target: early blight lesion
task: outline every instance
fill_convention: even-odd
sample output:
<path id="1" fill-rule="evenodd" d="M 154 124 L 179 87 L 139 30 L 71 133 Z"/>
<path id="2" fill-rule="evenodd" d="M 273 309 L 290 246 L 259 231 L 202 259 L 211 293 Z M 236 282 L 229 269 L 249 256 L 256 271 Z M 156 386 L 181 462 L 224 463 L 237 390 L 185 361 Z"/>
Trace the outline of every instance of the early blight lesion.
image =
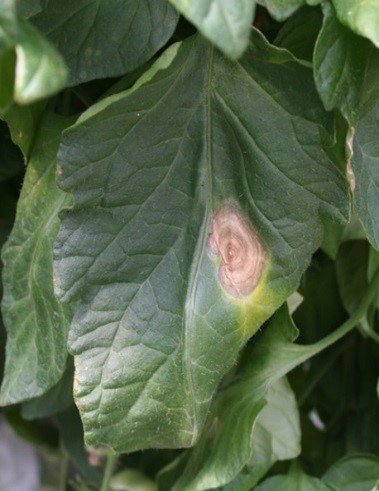
<path id="1" fill-rule="evenodd" d="M 246 213 L 242 211 L 236 203 L 230 201 L 220 206 L 214 213 L 211 224 L 211 231 L 208 238 L 208 249 L 211 254 L 220 257 L 219 278 L 221 285 L 226 292 L 236 298 L 242 298 L 250 295 L 257 286 L 262 276 L 267 256 L 264 245 Z"/>

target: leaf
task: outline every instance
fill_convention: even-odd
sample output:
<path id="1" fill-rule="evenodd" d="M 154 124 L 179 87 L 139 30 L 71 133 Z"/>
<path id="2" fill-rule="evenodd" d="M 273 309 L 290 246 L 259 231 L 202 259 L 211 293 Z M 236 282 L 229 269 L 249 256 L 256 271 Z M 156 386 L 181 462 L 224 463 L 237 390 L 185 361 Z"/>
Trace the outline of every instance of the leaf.
<path id="1" fill-rule="evenodd" d="M 378 479 L 379 473 L 379 457 L 372 455 L 359 454 L 355 455 L 349 455 L 341 459 L 326 472 L 322 478 L 323 481 L 329 485 L 333 489 L 337 491 L 372 491 Z"/>
<path id="2" fill-rule="evenodd" d="M 276 46 L 287 49 L 298 58 L 303 60 L 312 61 L 314 47 L 322 22 L 322 15 L 320 10 L 308 7 L 303 7 L 290 17 L 280 30 L 274 42 Z"/>
<path id="3" fill-rule="evenodd" d="M 212 42 L 223 52 L 232 59 L 236 59 L 240 57 L 246 49 L 248 45 L 255 8 L 255 0 L 193 0 L 189 2 L 186 0 L 170 0 L 171 3 L 191 22 L 195 25 L 204 36 Z"/>
<path id="4" fill-rule="evenodd" d="M 69 455 L 75 467 L 85 479 L 96 485 L 95 489 L 100 489 L 100 485 L 103 474 L 102 466 L 94 466 L 89 463 L 89 453 L 84 445 L 82 424 L 77 410 L 75 406 L 72 407 L 56 415 L 54 419 L 59 430 L 60 438 L 65 450 Z"/>
<path id="5" fill-rule="evenodd" d="M 378 104 L 359 119 L 355 129 L 355 133 L 353 141 L 353 151 L 352 166 L 354 173 L 356 185 L 354 194 L 358 213 L 367 234 L 368 239 L 375 249 L 379 251 L 379 218 L 378 214 L 379 204 L 379 144 L 378 140 L 379 128 L 379 106 Z M 379 78 L 379 56 L 376 73 Z M 379 96 L 379 83 L 376 84 L 378 98 Z"/>
<path id="6" fill-rule="evenodd" d="M 305 0 L 258 0 L 258 3 L 263 6 L 268 10 L 272 17 L 278 21 L 282 21 L 286 19 L 292 15 L 297 9 L 305 4 Z"/>
<path id="7" fill-rule="evenodd" d="M 69 339 L 70 350 L 76 357 L 75 399 L 80 408 L 88 444 L 106 443 L 124 453 L 147 447 L 193 446 L 201 431 L 212 396 L 222 376 L 234 365 L 240 347 L 297 287 L 299 279 L 322 240 L 323 221 L 327 216 L 343 222 L 348 214 L 347 188 L 342 175 L 320 149 L 320 136 L 325 134 L 329 122 L 312 87 L 311 73 L 284 51 L 272 47 L 256 33 L 254 43 L 240 63 L 229 62 L 198 36 L 172 48 L 132 90 L 101 101 L 64 134 L 59 154 L 61 188 L 75 194 L 75 210 L 65 213 L 56 246 L 56 293 L 63 302 L 80 296 L 82 304 L 74 318 Z M 217 234 L 224 218 L 243 227 L 251 245 L 262 258 L 262 247 L 267 250 L 262 263 L 244 265 L 250 281 L 229 277 L 216 255 Z M 283 190 L 273 196 L 272 189 Z M 254 290 L 251 280 L 259 283 Z M 288 86 L 294 87 L 288 97 Z M 265 113 L 265 119 L 254 116 Z"/>
<path id="8" fill-rule="evenodd" d="M 70 406 L 74 404 L 73 397 L 73 363 L 69 357 L 67 367 L 60 381 L 47 392 L 41 396 L 23 403 L 21 409 L 22 418 L 28 420 L 50 417 L 65 410 Z"/>
<path id="9" fill-rule="evenodd" d="M 300 430 L 298 410 L 296 400 L 291 388 L 286 379 L 282 378 L 272 384 L 269 388 L 266 397 L 266 405 L 259 414 L 254 424 L 251 438 L 252 452 L 252 459 L 243 470 L 234 480 L 219 489 L 225 491 L 238 489 L 238 491 L 250 491 L 276 461 L 292 459 L 298 456 L 300 452 Z"/>
<path id="10" fill-rule="evenodd" d="M 196 446 L 185 453 L 169 470 L 174 477 L 171 476 L 171 481 L 176 483 L 169 488 L 173 491 L 200 491 L 226 484 L 254 457 L 251 446 L 255 420 L 264 405 L 267 392 L 271 384 L 307 360 L 326 349 L 355 327 L 365 314 L 378 289 L 379 281 L 379 272 L 377 272 L 368 292 L 355 314 L 337 329 L 317 342 L 307 345 L 293 344 L 298 332 L 285 304 L 274 315 L 261 336 L 248 346 L 249 350 L 243 354 L 245 363 L 231 384 L 219 392 L 214 403 L 205 428 Z M 179 466 L 180 472 L 175 474 L 174 466 Z M 224 455 L 229 455 L 226 463 Z"/>
<path id="11" fill-rule="evenodd" d="M 150 479 L 146 477 L 143 473 L 137 470 L 133 469 L 124 469 L 113 476 L 111 482 L 110 487 L 111 491 L 157 491 L 157 487 L 155 483 Z"/>
<path id="12" fill-rule="evenodd" d="M 6 121 L 10 131 L 13 142 L 20 147 L 26 161 L 28 161 L 30 156 L 30 152 L 36 136 L 44 111 L 46 105 L 46 101 L 41 101 L 25 106 L 20 106 L 16 104 L 11 104 L 6 111 L 0 114 L 0 117 Z"/>
<path id="13" fill-rule="evenodd" d="M 365 229 L 369 240 L 375 249 L 379 249 L 379 225 L 376 211 L 379 206 L 379 176 L 378 169 L 379 149 L 376 137 L 379 131 L 379 108 L 377 103 L 379 96 L 379 53 L 369 41 L 360 38 L 338 23 L 330 5 L 324 4 L 325 20 L 316 45 L 314 61 L 315 65 L 315 78 L 317 86 L 326 108 L 338 107 L 349 123 L 351 135 L 347 142 L 352 154 L 351 163 L 353 173 L 352 186 L 355 196 L 357 211 Z"/>
<path id="14" fill-rule="evenodd" d="M 377 0 L 332 0 L 333 3 L 340 21 L 354 31 L 372 41 L 376 47 L 379 47 L 379 6 Z"/>
<path id="15" fill-rule="evenodd" d="M 320 479 L 304 474 L 299 466 L 292 466 L 292 467 L 288 475 L 280 475 L 271 477 L 266 480 L 256 488 L 256 491 L 276 491 L 280 489 L 280 491 L 332 491 L 332 488 L 325 484 Z"/>
<path id="16" fill-rule="evenodd" d="M 316 43 L 314 57 L 315 79 L 318 90 L 327 110 L 338 107 L 349 122 L 354 123 L 358 119 L 362 100 L 372 93 L 375 86 L 375 73 L 374 68 L 379 55 L 370 42 L 355 35 L 337 21 L 333 8 L 326 2 L 323 7 L 324 17 L 323 25 Z M 376 98 L 372 97 L 372 105 Z"/>
<path id="17" fill-rule="evenodd" d="M 27 104 L 51 95 L 64 87 L 67 73 L 65 65 L 56 51 L 28 22 L 18 17 L 16 11 L 15 0 L 2 0 L 2 9 L 0 13 L 0 73 L 5 70 L 9 73 L 13 72 L 12 67 L 13 62 L 6 53 L 10 50 L 14 50 L 16 55 L 15 62 L 14 88 L 13 93 L 15 101 L 21 104 Z M 6 99 L 10 99 L 11 88 L 10 83 L 13 79 L 13 75 L 8 75 L 7 89 L 8 95 Z M 3 103 L 3 108 L 7 105 Z"/>
<path id="18" fill-rule="evenodd" d="M 69 69 L 69 86 L 76 85 L 93 79 L 118 76 L 133 70 L 151 58 L 169 39 L 173 33 L 178 19 L 177 13 L 168 5 L 167 0 L 115 0 L 111 2 L 104 0 L 50 0 L 39 13 L 30 18 L 31 23 L 50 40 L 62 55 Z"/>
<path id="19" fill-rule="evenodd" d="M 5 374 L 2 384 L 0 401 L 2 405 L 12 404 L 39 396 L 56 384 L 63 374 L 67 356 L 66 341 L 72 306 L 61 306 L 55 298 L 53 292 L 52 245 L 59 227 L 58 212 L 64 207 L 70 205 L 71 199 L 55 186 L 56 163 L 55 158 L 60 136 L 68 121 L 51 116 L 46 118 L 40 129 L 28 166 L 24 184 L 18 204 L 16 220 L 11 236 L 3 249 L 2 257 L 4 264 L 3 275 L 4 293 L 2 307 L 4 322 L 8 333 Z"/>

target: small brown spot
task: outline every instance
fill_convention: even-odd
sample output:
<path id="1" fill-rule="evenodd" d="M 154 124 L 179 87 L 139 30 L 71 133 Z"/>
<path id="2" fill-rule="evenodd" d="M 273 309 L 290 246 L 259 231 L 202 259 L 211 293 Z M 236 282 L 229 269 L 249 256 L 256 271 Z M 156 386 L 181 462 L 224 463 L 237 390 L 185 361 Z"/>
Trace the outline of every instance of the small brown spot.
<path id="1" fill-rule="evenodd" d="M 222 261 L 219 271 L 219 276 L 220 282 L 225 291 L 231 295 L 239 298 L 247 296 L 255 289 L 261 278 L 265 264 L 266 253 L 263 244 L 256 231 L 253 227 L 247 215 L 233 203 L 226 203 L 219 208 L 214 214 L 212 221 L 212 229 L 208 239 L 208 248 L 211 253 L 220 256 Z"/>

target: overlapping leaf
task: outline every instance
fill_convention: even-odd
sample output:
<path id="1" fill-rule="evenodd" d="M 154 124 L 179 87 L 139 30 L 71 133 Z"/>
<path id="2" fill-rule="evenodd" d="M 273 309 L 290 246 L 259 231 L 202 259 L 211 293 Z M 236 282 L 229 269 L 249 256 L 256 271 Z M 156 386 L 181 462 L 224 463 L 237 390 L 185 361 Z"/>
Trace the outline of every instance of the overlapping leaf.
<path id="1" fill-rule="evenodd" d="M 351 163 L 355 178 L 353 184 L 358 214 L 365 228 L 368 237 L 372 245 L 377 249 L 379 248 L 379 224 L 377 214 L 379 206 L 379 150 L 377 137 L 379 129 L 379 51 L 368 41 L 355 35 L 337 21 L 330 5 L 324 5 L 324 11 L 325 17 L 323 27 L 316 45 L 315 56 L 315 78 L 318 89 L 327 109 L 338 107 L 351 126 L 351 136 L 348 143 L 352 153 Z"/>
<path id="2" fill-rule="evenodd" d="M 169 0 L 185 17 L 197 27 L 201 33 L 232 59 L 236 59 L 242 55 L 248 44 L 255 7 L 255 0 L 193 0 L 189 2 L 186 0 Z"/>
<path id="3" fill-rule="evenodd" d="M 34 146 L 18 205 L 16 221 L 10 237 L 3 251 L 2 258 L 4 262 L 3 278 L 4 292 L 2 307 L 4 322 L 8 332 L 6 364 L 0 399 L 2 405 L 10 404 L 35 397 L 44 393 L 60 379 L 65 368 L 67 354 L 66 343 L 71 307 L 60 305 L 53 295 L 53 255 L 52 245 L 59 227 L 58 212 L 71 200 L 55 186 L 56 162 L 55 158 L 61 132 L 68 122 L 60 119 L 47 118 L 41 127 L 39 135 Z"/>
<path id="4" fill-rule="evenodd" d="M 0 12 L 0 80 L 2 84 L 2 96 L 0 96 L 0 109 L 5 109 L 13 97 L 19 104 L 26 104 L 51 95 L 59 90 L 64 86 L 67 74 L 65 65 L 56 51 L 29 23 L 18 16 L 16 10 L 15 0 L 3 0 Z"/>
<path id="5" fill-rule="evenodd" d="M 63 57 L 69 69 L 69 84 L 74 85 L 98 78 L 118 76 L 133 70 L 151 58 L 170 38 L 176 26 L 178 15 L 166 0 L 118 0 L 110 2 L 106 0 L 51 0 L 38 12 L 29 19 L 56 47 Z M 24 0 L 24 10 L 27 0 Z"/>
<path id="6" fill-rule="evenodd" d="M 256 33 L 253 45 L 239 64 L 227 61 L 199 36 L 171 49 L 134 90 L 104 100 L 64 134 L 59 155 L 62 188 L 75 194 L 76 208 L 65 215 L 56 245 L 57 294 L 64 302 L 80 296 L 82 303 L 73 320 L 69 342 L 76 359 L 76 396 L 89 444 L 107 443 L 121 452 L 150 447 L 191 446 L 199 436 L 213 394 L 221 378 L 233 364 L 241 346 L 296 287 L 315 249 L 321 244 L 325 217 L 343 221 L 349 212 L 345 180 L 321 149 L 329 121 L 313 88 L 310 71 L 295 61 L 287 52 L 271 47 Z M 268 250 L 264 273 L 256 290 L 238 299 L 224 291 L 218 279 L 219 260 L 209 250 L 208 241 L 214 212 L 227 205 L 244 211 Z"/>
<path id="7" fill-rule="evenodd" d="M 375 0 L 332 0 L 337 12 L 338 17 L 341 22 L 357 33 L 369 39 L 379 48 L 379 3 Z"/>

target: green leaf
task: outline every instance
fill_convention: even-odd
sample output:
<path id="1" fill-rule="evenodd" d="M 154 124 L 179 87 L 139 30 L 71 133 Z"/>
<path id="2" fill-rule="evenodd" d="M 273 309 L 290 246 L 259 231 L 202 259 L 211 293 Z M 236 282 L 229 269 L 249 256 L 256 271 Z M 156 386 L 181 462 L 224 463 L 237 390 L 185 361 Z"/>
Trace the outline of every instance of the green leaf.
<path id="1" fill-rule="evenodd" d="M 300 430 L 298 409 L 295 397 L 285 377 L 270 385 L 266 397 L 266 405 L 259 414 L 254 424 L 251 438 L 252 452 L 252 459 L 233 481 L 219 489 L 225 491 L 238 489 L 238 491 L 250 491 L 276 461 L 292 459 L 298 456 L 300 452 Z"/>
<path id="2" fill-rule="evenodd" d="M 6 90 L 8 94 L 5 101 L 10 98 L 11 89 L 10 82 L 13 78 L 12 63 L 7 54 L 8 50 L 14 50 L 16 55 L 15 61 L 13 94 L 15 101 L 21 104 L 27 104 L 51 95 L 61 89 L 65 84 L 67 72 L 65 65 L 56 51 L 28 22 L 18 17 L 16 11 L 15 0 L 3 0 L 0 15 L 0 71 L 3 77 L 4 69 L 8 73 Z M 2 108 L 6 106 L 2 100 Z"/>
<path id="3" fill-rule="evenodd" d="M 102 466 L 94 466 L 89 463 L 89 452 L 86 448 L 83 439 L 83 430 L 81 421 L 77 410 L 75 406 L 72 407 L 56 415 L 54 419 L 59 430 L 59 434 L 65 450 L 69 455 L 75 467 L 85 479 L 92 483 L 96 486 L 95 489 L 100 489 L 100 484 L 103 473 Z"/>
<path id="4" fill-rule="evenodd" d="M 351 136 L 347 141 L 348 146 L 352 152 L 351 163 L 353 174 L 352 182 L 356 203 L 357 211 L 365 229 L 369 240 L 375 249 L 379 249 L 379 225 L 377 213 L 379 206 L 379 146 L 377 142 L 377 135 L 379 131 L 379 53 L 370 42 L 355 35 L 346 28 L 339 24 L 330 5 L 324 4 L 325 17 L 323 26 L 316 44 L 314 61 L 315 65 L 315 80 L 320 94 L 327 109 L 338 107 L 349 123 Z"/>
<path id="5" fill-rule="evenodd" d="M 177 24 L 178 16 L 174 9 L 168 5 L 167 0 L 115 0 L 111 2 L 103 0 L 50 0 L 39 13 L 29 19 L 52 42 L 62 55 L 69 69 L 69 85 L 76 85 L 93 79 L 118 76 L 133 70 L 148 60 L 169 40 Z"/>
<path id="6" fill-rule="evenodd" d="M 327 110 L 338 107 L 349 122 L 354 123 L 358 119 L 361 109 L 362 101 L 372 95 L 372 105 L 376 104 L 373 89 L 379 84 L 375 79 L 375 66 L 379 57 L 377 51 L 370 42 L 357 36 L 338 22 L 333 9 L 329 4 L 325 3 L 323 7 L 324 17 L 323 25 L 315 47 L 314 59 L 315 79 L 318 90 Z"/>
<path id="7" fill-rule="evenodd" d="M 252 451 L 251 431 L 254 431 L 254 423 L 265 402 L 267 391 L 271 384 L 307 360 L 326 349 L 355 327 L 365 314 L 378 289 L 379 281 L 379 272 L 377 272 L 368 292 L 354 315 L 337 329 L 316 343 L 303 345 L 293 343 L 298 333 L 285 305 L 277 311 L 262 334 L 244 355 L 245 363 L 233 382 L 224 389 L 219 392 L 200 439 L 194 448 L 188 451 L 172 467 L 179 466 L 180 472 L 176 474 L 173 468 L 168 469 L 175 477 L 170 479 L 175 483 L 171 491 L 199 491 L 220 486 L 230 481 L 254 455 Z M 224 455 L 229 455 L 226 463 Z"/>
<path id="8" fill-rule="evenodd" d="M 203 35 L 213 43 L 228 56 L 233 59 L 239 58 L 243 53 L 248 45 L 255 8 L 255 0 L 235 0 L 231 2 L 223 0 L 193 0 L 189 2 L 188 0 L 170 0 L 171 3 L 191 22 L 196 26 Z"/>
<path id="9" fill-rule="evenodd" d="M 338 17 L 341 22 L 357 33 L 369 39 L 379 48 L 379 5 L 377 0 L 332 0 L 337 12 Z"/>
<path id="10" fill-rule="evenodd" d="M 302 471 L 299 466 L 292 466 L 292 467 L 288 475 L 280 475 L 271 477 L 266 480 L 256 488 L 256 491 L 330 491 L 334 490 L 317 478 L 309 476 Z"/>
<path id="11" fill-rule="evenodd" d="M 13 142 L 20 147 L 26 161 L 28 161 L 30 156 L 30 152 L 36 136 L 46 105 L 46 101 L 41 101 L 25 106 L 20 106 L 14 103 L 9 106 L 0 116 L 7 124 L 9 128 Z"/>
<path id="12" fill-rule="evenodd" d="M 28 167 L 17 210 L 16 221 L 10 237 L 3 250 L 2 258 L 4 263 L 3 275 L 4 293 L 2 308 L 4 322 L 8 333 L 6 362 L 0 400 L 2 405 L 11 404 L 36 397 L 41 395 L 58 382 L 64 371 L 67 356 L 66 343 L 71 307 L 61 306 L 55 298 L 53 292 L 52 245 L 59 227 L 58 212 L 64 207 L 70 204 L 71 198 L 57 188 L 55 184 L 56 163 L 55 158 L 61 133 L 69 121 L 51 116 L 46 118 L 40 129 Z"/>
<path id="13" fill-rule="evenodd" d="M 74 404 L 73 397 L 73 379 L 74 373 L 72 360 L 69 357 L 67 367 L 60 381 L 46 393 L 39 397 L 23 403 L 21 409 L 21 414 L 23 419 L 30 420 L 49 417 L 66 410 L 70 406 Z"/>
<path id="14" fill-rule="evenodd" d="M 337 491 L 372 491 L 378 481 L 379 471 L 379 457 L 372 455 L 359 454 L 355 455 L 349 455 L 341 459 L 328 470 L 323 477 L 322 480 L 329 485 L 333 489 Z"/>
<path id="15" fill-rule="evenodd" d="M 355 178 L 355 189 L 354 193 L 357 210 L 370 242 L 375 249 L 379 250 L 379 216 L 378 212 L 379 206 L 379 142 L 378 138 L 379 130 L 379 104 L 376 104 L 373 108 L 361 117 L 357 123 L 355 130 L 352 147 L 353 151 L 352 166 Z M 379 57 L 378 55 L 377 71 L 376 91 L 379 101 Z"/>
<path id="16" fill-rule="evenodd" d="M 285 51 L 273 48 L 256 32 L 253 44 L 239 64 L 226 60 L 198 35 L 184 43 L 166 70 L 172 48 L 132 90 L 101 101 L 64 134 L 59 155 L 60 186 L 75 195 L 76 207 L 65 215 L 56 245 L 57 294 L 63 302 L 80 296 L 82 303 L 73 321 L 69 338 L 70 349 L 76 357 L 76 394 L 89 444 L 107 443 L 119 451 L 130 451 L 148 447 L 192 446 L 201 432 L 212 396 L 222 376 L 233 366 L 241 346 L 296 288 L 310 258 L 322 241 L 323 221 L 328 217 L 343 222 L 349 212 L 345 180 L 319 147 L 330 123 L 312 86 L 311 72 Z M 245 232 L 233 230 L 241 245 L 241 233 L 248 233 L 250 246 L 261 261 L 247 266 L 245 256 L 243 270 L 248 272 L 248 282 L 233 277 L 230 281 L 217 253 L 219 227 L 226 223 L 240 224 Z"/>
<path id="17" fill-rule="evenodd" d="M 307 2 L 304 0 L 258 0 L 258 3 L 266 8 L 272 16 L 272 17 L 278 21 L 282 21 L 286 19 L 292 15 L 299 7 L 303 6 Z"/>
<path id="18" fill-rule="evenodd" d="M 312 61 L 314 47 L 322 22 L 322 15 L 320 9 L 318 9 L 307 7 L 303 7 L 293 15 L 287 21 L 280 30 L 274 42 L 276 46 L 287 49 L 298 58 L 303 60 Z"/>

